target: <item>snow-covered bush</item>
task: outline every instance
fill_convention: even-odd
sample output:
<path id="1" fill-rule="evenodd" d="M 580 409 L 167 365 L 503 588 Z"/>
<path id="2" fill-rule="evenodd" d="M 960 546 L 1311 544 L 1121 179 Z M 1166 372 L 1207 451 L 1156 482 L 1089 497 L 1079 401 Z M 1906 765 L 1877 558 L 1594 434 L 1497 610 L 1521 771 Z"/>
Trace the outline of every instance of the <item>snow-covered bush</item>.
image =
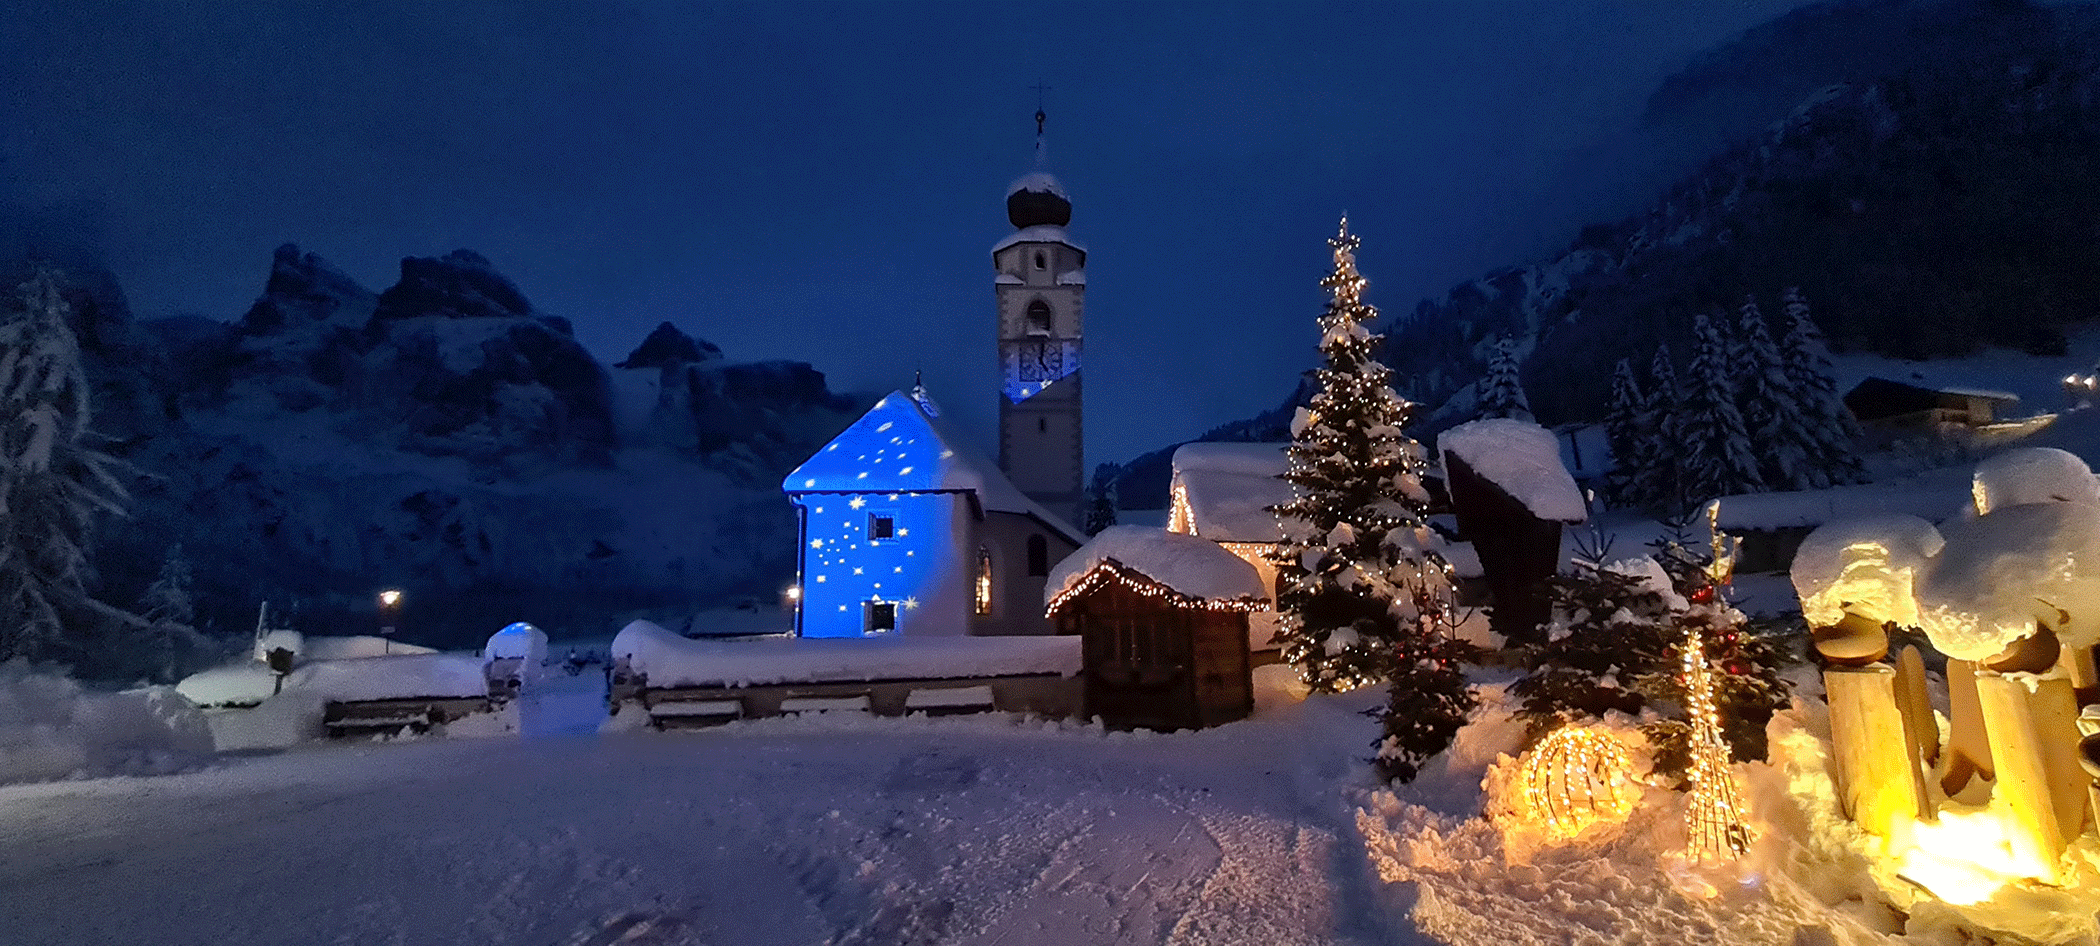
<path id="1" fill-rule="evenodd" d="M 113 693 L 90 692 L 68 677 L 34 668 L 19 658 L 0 665 L 0 784 L 117 774 L 157 774 L 185 768 L 211 753 L 214 743 L 200 711 L 170 687 L 153 687 Z"/>
<path id="2" fill-rule="evenodd" d="M 2018 448 L 2001 453 L 1978 464 L 1972 479 L 1974 510 L 1980 515 L 2014 506 L 2050 502 L 2070 502 L 2100 505 L 2100 484 L 2086 463 L 2074 454 L 2056 448 Z"/>

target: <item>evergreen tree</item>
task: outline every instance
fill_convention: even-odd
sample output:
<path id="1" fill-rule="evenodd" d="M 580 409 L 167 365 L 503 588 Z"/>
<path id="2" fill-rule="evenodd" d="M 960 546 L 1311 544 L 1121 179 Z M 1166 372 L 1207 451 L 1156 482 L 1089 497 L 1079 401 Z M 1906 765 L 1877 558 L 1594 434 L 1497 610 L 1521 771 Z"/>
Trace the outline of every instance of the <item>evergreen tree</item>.
<path id="1" fill-rule="evenodd" d="M 1097 466 L 1087 489 L 1087 503 L 1083 528 L 1087 535 L 1095 535 L 1107 528 L 1117 524 L 1118 502 L 1116 481 L 1122 469 L 1115 463 L 1102 463 Z"/>
<path id="2" fill-rule="evenodd" d="M 159 664 L 160 679 L 167 683 L 176 679 L 186 651 L 201 642 L 201 636 L 194 630 L 194 606 L 191 593 L 191 571 L 178 545 L 170 549 L 158 577 L 143 593 L 136 607 L 137 614 L 148 623 L 146 635 L 152 644 Z"/>
<path id="3" fill-rule="evenodd" d="M 1511 418 L 1529 422 L 1535 420 L 1519 378 L 1519 368 L 1513 339 L 1505 337 L 1497 345 L 1478 388 L 1478 418 Z"/>
<path id="4" fill-rule="evenodd" d="M 1619 505 L 1639 505 L 1642 501 L 1636 494 L 1633 486 L 1638 465 L 1644 461 L 1644 429 L 1642 425 L 1645 403 L 1635 378 L 1629 359 L 1621 359 L 1615 367 L 1610 402 L 1604 422 L 1607 442 L 1613 458 L 1613 470 L 1607 483 L 1607 489 L 1613 501 Z"/>
<path id="5" fill-rule="evenodd" d="M 1754 297 L 1746 297 L 1740 312 L 1739 326 L 1738 399 L 1744 426 L 1760 460 L 1759 473 L 1764 484 L 1770 489 L 1799 489 L 1801 478 L 1811 465 L 1813 446 L 1808 441 L 1798 406 L 1799 399 Z"/>
<path id="6" fill-rule="evenodd" d="M 1794 488 L 1805 489 L 1864 481 L 1864 471 L 1854 447 L 1861 431 L 1839 394 L 1823 335 L 1810 317 L 1809 306 L 1798 288 L 1789 288 L 1784 295 L 1787 330 L 1781 345 L 1781 364 L 1797 400 L 1795 408 L 1803 426 L 1810 461 L 1793 481 Z"/>
<path id="7" fill-rule="evenodd" d="M 1679 511 L 1684 504 L 1682 485 L 1682 454 L 1679 429 L 1680 393 L 1667 344 L 1659 346 L 1650 364 L 1649 382 L 1638 425 L 1639 435 L 1630 481 L 1632 495 L 1639 504 L 1673 513 Z"/>
<path id="8" fill-rule="evenodd" d="M 1701 504 L 1718 497 L 1760 490 L 1762 483 L 1736 401 L 1725 341 L 1711 320 L 1700 314 L 1694 321 L 1695 347 L 1690 378 L 1684 389 L 1678 422 L 1679 446 L 1684 456 L 1682 490 L 1688 503 Z"/>
<path id="9" fill-rule="evenodd" d="M 1734 760 L 1755 761 L 1766 757 L 1764 730 L 1773 713 L 1789 704 L 1789 689 L 1780 674 L 1791 658 L 1782 636 L 1773 626 L 1754 624 L 1718 596 L 1701 560 L 1687 554 L 1682 545 L 1668 544 L 1655 556 L 1605 563 L 1602 552 L 1584 548 L 1572 572 L 1553 579 L 1555 611 L 1546 643 L 1526 648 L 1521 655 L 1529 670 L 1512 688 L 1533 740 L 1564 724 L 1592 722 L 1616 711 L 1638 720 L 1655 747 L 1657 771 L 1682 776 L 1688 757 L 1680 651 L 1690 624 L 1700 626 L 1708 659 L 1716 669 L 1716 700 Z"/>
<path id="10" fill-rule="evenodd" d="M 1412 779 L 1423 762 L 1445 749 L 1476 700 L 1459 666 L 1474 650 L 1454 637 L 1450 573 L 1426 524 L 1428 495 L 1420 479 L 1425 463 L 1422 447 L 1401 433 L 1410 409 L 1388 386 L 1389 370 L 1373 357 L 1380 338 L 1364 327 L 1377 313 L 1360 299 L 1366 282 L 1355 268 L 1356 238 L 1348 233 L 1345 220 L 1332 240 L 1334 271 L 1321 282 L 1332 296 L 1319 322 L 1323 365 L 1309 374 L 1317 390 L 1294 419 L 1285 478 L 1294 487 L 1294 500 L 1274 509 L 1286 527 L 1280 554 L 1279 639 L 1283 656 L 1316 691 L 1344 691 L 1383 680 L 1392 684 L 1376 761 L 1387 778 Z"/>
<path id="11" fill-rule="evenodd" d="M 114 622 L 137 626 L 137 619 L 94 600 L 88 595 L 90 530 L 97 512 L 121 513 L 122 489 L 110 472 L 114 462 L 88 445 L 89 387 L 57 272 L 43 266 L 19 289 L 18 309 L 0 327 L 0 661 L 19 656 L 49 660 L 78 647 L 78 638 Z"/>

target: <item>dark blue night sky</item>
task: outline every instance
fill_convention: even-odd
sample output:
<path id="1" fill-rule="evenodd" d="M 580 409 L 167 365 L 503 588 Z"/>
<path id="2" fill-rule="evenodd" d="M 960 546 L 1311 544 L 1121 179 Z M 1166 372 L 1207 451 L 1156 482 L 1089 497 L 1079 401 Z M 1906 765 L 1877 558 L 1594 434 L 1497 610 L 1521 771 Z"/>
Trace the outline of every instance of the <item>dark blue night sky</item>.
<path id="1" fill-rule="evenodd" d="M 142 313 L 237 317 L 260 291 L 274 246 L 290 240 L 339 264 L 376 291 L 394 281 L 400 256 L 479 250 L 609 362 L 666 319 L 741 359 L 807 359 L 847 390 L 908 386 L 915 367 L 964 428 L 988 433 L 995 403 L 990 247 L 1005 234 L 1004 188 L 1030 166 L 1036 83 L 1047 83 L 1051 164 L 1076 202 L 1071 233 L 1090 248 L 1087 333 L 1088 461 L 1118 460 L 1275 404 L 1311 360 L 1328 236 L 1340 211 L 1351 213 L 1374 303 L 1404 313 L 1423 295 L 1567 240 L 1582 221 L 1625 205 L 1630 176 L 1614 156 L 1654 84 L 1697 52 L 1796 5 L 1798 0 L 1201 5 L 1129 4 L 105 3 L 0 3 L 0 200 L 17 207 L 69 202 Z"/>

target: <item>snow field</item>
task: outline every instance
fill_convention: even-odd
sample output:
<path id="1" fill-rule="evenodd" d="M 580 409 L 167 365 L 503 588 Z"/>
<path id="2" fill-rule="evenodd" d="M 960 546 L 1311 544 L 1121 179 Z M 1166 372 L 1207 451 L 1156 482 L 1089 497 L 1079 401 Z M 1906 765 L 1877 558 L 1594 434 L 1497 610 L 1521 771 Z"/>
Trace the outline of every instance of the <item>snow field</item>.
<path id="1" fill-rule="evenodd" d="M 90 692 L 68 677 L 33 670 L 24 660 L 0 663 L 0 785 L 81 777 L 160 774 L 193 767 L 213 752 L 212 738 L 204 717 L 195 707 L 169 687 L 149 687 L 114 693 Z"/>

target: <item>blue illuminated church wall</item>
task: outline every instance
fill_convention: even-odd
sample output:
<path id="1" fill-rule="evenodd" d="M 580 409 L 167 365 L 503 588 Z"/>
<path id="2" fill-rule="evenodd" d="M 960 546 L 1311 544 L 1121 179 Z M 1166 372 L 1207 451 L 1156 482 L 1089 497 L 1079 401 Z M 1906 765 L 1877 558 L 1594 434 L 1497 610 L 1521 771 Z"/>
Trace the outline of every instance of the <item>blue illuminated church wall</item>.
<path id="1" fill-rule="evenodd" d="M 806 494 L 794 498 L 803 509 L 802 634 L 808 637 L 862 637 L 868 630 L 868 604 L 877 602 L 893 603 L 894 633 L 917 635 L 966 635 L 972 602 L 968 547 L 972 512 L 968 494 L 947 492 L 879 494 Z M 892 538 L 871 537 L 875 518 L 888 517 Z"/>
<path id="2" fill-rule="evenodd" d="M 1042 563 L 1056 561 L 1079 544 L 1069 525 L 1054 525 L 986 460 L 959 451 L 932 412 L 912 395 L 893 391 L 787 477 L 782 486 L 801 514 L 798 632 L 807 637 L 917 636 L 1050 633 L 1052 629 L 1041 613 Z M 990 562 L 989 594 L 979 607 L 979 579 L 983 562 Z M 1032 563 L 1028 551 L 1032 544 L 1040 553 Z"/>

